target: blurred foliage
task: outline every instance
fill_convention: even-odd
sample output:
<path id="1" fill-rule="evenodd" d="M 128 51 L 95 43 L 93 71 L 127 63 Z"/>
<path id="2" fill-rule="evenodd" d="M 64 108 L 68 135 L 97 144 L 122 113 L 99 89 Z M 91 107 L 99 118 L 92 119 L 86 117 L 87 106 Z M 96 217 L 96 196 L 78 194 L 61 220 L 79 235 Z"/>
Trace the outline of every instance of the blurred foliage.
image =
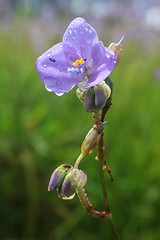
<path id="1" fill-rule="evenodd" d="M 56 167 L 64 163 L 73 165 L 80 152 L 80 146 L 85 136 L 93 124 L 91 114 L 85 112 L 82 105 L 76 96 L 74 88 L 71 92 L 60 97 L 46 91 L 43 84 L 40 80 L 35 68 L 35 61 L 42 51 L 36 54 L 26 35 L 19 32 L 1 32 L 0 43 L 0 167 L 0 212 L 0 238 L 5 240 L 10 239 L 48 239 L 52 240 L 71 239 L 79 240 L 84 239 L 91 240 L 104 239 L 113 239 L 110 227 L 105 221 L 92 218 L 85 213 L 76 197 L 71 201 L 64 201 L 58 198 L 56 192 L 48 192 L 47 188 L 49 179 L 52 172 Z M 121 239 L 160 240 L 160 222 L 159 218 L 160 206 L 160 179 L 159 175 L 160 163 L 160 126 L 159 122 L 160 118 L 159 104 L 160 100 L 160 82 L 154 76 L 155 70 L 159 63 L 159 52 L 154 49 L 149 53 L 139 44 L 133 43 L 124 44 L 122 60 L 111 75 L 114 82 L 113 105 L 106 118 L 105 131 L 105 142 L 107 158 L 116 182 L 111 183 L 106 171 L 106 176 L 110 205 Z M 103 211 L 103 202 L 98 173 L 98 163 L 94 159 L 96 154 L 95 152 L 81 163 L 80 167 L 88 176 L 88 181 L 86 185 L 86 190 L 93 205 L 97 210 Z"/>

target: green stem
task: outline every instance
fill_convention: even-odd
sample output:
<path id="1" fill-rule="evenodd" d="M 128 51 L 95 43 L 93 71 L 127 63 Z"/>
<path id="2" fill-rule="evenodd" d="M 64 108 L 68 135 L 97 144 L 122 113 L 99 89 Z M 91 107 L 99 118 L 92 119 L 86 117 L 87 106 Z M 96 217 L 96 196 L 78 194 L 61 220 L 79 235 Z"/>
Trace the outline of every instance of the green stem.
<path id="1" fill-rule="evenodd" d="M 119 240 L 120 239 L 117 231 L 116 226 L 113 219 L 112 215 L 111 213 L 110 218 L 108 218 L 108 221 L 111 227 L 113 235 L 115 240 Z"/>
<path id="2" fill-rule="evenodd" d="M 80 163 L 84 157 L 85 156 L 81 153 L 77 159 L 74 166 L 76 168 L 78 168 Z"/>

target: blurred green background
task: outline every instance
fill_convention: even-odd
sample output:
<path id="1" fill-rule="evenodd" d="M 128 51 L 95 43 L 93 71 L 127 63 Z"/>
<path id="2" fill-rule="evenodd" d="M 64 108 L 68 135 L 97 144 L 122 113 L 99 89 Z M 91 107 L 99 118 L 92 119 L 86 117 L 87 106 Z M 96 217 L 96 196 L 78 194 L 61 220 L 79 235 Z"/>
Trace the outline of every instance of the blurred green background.
<path id="1" fill-rule="evenodd" d="M 70 201 L 64 201 L 58 198 L 57 193 L 47 191 L 48 182 L 53 170 L 61 164 L 66 163 L 73 165 L 80 152 L 80 146 L 85 136 L 93 124 L 91 114 L 85 112 L 75 93 L 76 86 L 71 92 L 60 97 L 46 91 L 35 69 L 35 62 L 39 55 L 56 43 L 61 41 L 64 32 L 70 22 L 77 16 L 82 16 L 96 29 L 99 36 L 106 46 L 113 42 L 117 42 L 124 35 L 122 60 L 110 76 L 114 82 L 113 107 L 107 114 L 105 128 L 105 144 L 107 157 L 115 182 L 111 183 L 106 171 L 106 177 L 110 206 L 121 240 L 160 240 L 160 145 L 160 21 L 160 5 L 158 1 L 106 1 L 90 0 L 80 1 L 74 0 L 70 1 L 10 0 L 1 0 L 0 5 L 0 239 L 7 240 L 30 239 L 28 240 L 45 239 L 54 240 L 71 239 L 82 240 L 113 239 L 110 227 L 105 221 L 93 218 L 87 215 L 80 204 L 77 197 Z M 103 211 L 103 202 L 98 170 L 98 163 L 94 160 L 96 153 L 94 152 L 81 163 L 80 167 L 88 176 L 86 188 L 89 198 L 96 210 Z"/>

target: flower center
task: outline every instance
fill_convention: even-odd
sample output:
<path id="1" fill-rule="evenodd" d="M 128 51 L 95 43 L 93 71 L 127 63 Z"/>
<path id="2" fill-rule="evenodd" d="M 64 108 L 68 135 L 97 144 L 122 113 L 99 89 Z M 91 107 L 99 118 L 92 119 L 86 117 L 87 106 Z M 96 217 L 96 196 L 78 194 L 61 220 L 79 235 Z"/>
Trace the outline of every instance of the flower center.
<path id="1" fill-rule="evenodd" d="M 78 58 L 75 62 L 72 63 L 73 67 L 72 68 L 68 68 L 67 70 L 69 74 L 70 73 L 74 75 L 78 75 L 82 74 L 80 75 L 84 74 L 84 71 L 85 73 L 88 69 L 86 65 L 86 60 L 87 60 L 85 56 L 79 60 Z"/>
<path id="2" fill-rule="evenodd" d="M 49 57 L 49 60 L 54 63 L 58 66 L 66 69 L 68 73 L 75 75 L 84 75 L 82 74 L 86 75 L 85 74 L 88 70 L 88 68 L 86 64 L 87 59 L 84 55 L 83 58 L 79 59 L 81 60 L 78 59 L 74 62 L 72 63 L 73 67 L 68 67 L 63 65 L 56 61 L 57 60 L 53 57 Z"/>

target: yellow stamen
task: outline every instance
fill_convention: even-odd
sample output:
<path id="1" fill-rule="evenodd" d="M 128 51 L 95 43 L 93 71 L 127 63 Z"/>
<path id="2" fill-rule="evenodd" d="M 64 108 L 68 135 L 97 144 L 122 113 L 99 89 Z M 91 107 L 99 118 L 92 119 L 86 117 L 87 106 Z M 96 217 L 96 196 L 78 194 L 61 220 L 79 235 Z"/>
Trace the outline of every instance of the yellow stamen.
<path id="1" fill-rule="evenodd" d="M 79 61 L 80 64 L 84 64 L 84 61 L 82 57 Z"/>
<path id="2" fill-rule="evenodd" d="M 78 66 L 78 64 L 76 60 L 72 65 L 74 66 Z"/>
<path id="3" fill-rule="evenodd" d="M 78 58 L 75 62 L 74 61 L 72 65 L 75 66 L 79 66 L 79 64 L 84 64 L 84 61 L 82 57 L 79 61 Z"/>

